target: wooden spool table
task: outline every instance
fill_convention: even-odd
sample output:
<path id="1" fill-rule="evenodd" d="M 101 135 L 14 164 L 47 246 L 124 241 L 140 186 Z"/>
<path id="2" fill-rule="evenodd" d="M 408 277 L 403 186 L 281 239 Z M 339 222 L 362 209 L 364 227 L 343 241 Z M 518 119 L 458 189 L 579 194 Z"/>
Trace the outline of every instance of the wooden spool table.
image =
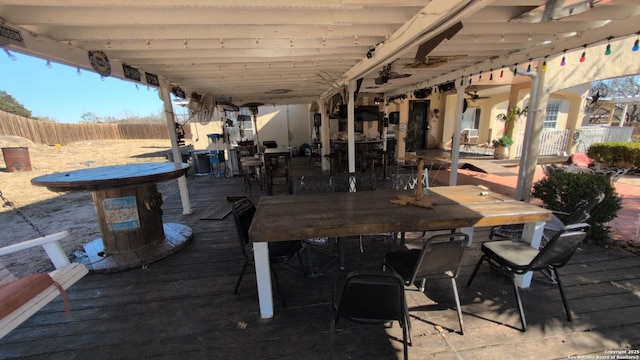
<path id="1" fill-rule="evenodd" d="M 83 247 L 87 255 L 79 260 L 90 270 L 102 272 L 120 271 L 142 266 L 161 259 L 181 249 L 192 236 L 191 228 L 181 224 L 162 222 L 162 196 L 157 191 L 156 183 L 170 180 L 185 175 L 190 167 L 184 163 L 161 162 L 133 164 L 84 169 L 41 176 L 30 180 L 33 185 L 46 187 L 52 191 L 91 191 L 93 196 L 102 237 L 90 242 Z"/>

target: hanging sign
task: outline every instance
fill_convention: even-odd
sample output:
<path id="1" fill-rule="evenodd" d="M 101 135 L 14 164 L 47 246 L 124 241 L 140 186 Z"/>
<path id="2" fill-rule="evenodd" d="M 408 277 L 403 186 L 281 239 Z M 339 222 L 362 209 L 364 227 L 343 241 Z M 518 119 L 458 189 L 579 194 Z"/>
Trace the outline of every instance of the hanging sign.
<path id="1" fill-rule="evenodd" d="M 108 198 L 103 200 L 102 203 L 105 217 L 105 221 L 110 231 L 113 232 L 132 231 L 140 228 L 140 224 L 135 195 L 126 197 L 116 198 Z"/>
<path id="2" fill-rule="evenodd" d="M 127 79 L 135 80 L 136 81 L 140 81 L 141 77 L 140 71 L 138 69 L 125 64 L 122 64 L 124 75 Z"/>
<path id="3" fill-rule="evenodd" d="M 24 40 L 19 30 L 9 27 L 5 25 L 0 25 L 0 45 L 8 44 L 9 43 L 25 47 Z"/>
<path id="4" fill-rule="evenodd" d="M 108 59 L 107 55 L 102 51 L 88 51 L 88 56 L 91 64 L 95 71 L 102 76 L 110 76 L 111 72 L 111 66 Z"/>
<path id="5" fill-rule="evenodd" d="M 160 86 L 158 77 L 157 75 L 145 72 L 145 75 L 147 84 L 156 86 Z"/>

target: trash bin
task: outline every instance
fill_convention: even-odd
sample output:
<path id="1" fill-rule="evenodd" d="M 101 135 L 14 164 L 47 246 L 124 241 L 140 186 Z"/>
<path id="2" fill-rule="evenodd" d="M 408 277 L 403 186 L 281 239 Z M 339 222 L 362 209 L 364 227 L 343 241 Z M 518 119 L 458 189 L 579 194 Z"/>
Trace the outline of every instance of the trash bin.
<path id="1" fill-rule="evenodd" d="M 28 148 L 26 147 L 6 147 L 2 149 L 4 161 L 6 166 L 7 172 L 22 171 L 30 171 L 32 170 Z"/>
<path id="2" fill-rule="evenodd" d="M 193 151 L 192 154 L 192 160 L 195 167 L 196 174 L 201 175 L 206 175 L 210 174 L 211 168 L 210 166 L 209 151 Z"/>

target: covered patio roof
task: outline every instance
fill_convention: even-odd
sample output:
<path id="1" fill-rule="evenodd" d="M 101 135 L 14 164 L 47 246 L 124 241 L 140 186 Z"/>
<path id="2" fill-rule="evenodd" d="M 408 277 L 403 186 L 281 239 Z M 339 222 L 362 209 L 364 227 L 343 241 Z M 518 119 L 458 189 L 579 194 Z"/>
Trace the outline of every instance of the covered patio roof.
<path id="1" fill-rule="evenodd" d="M 102 51 L 108 60 L 110 76 L 125 78 L 124 64 L 129 66 L 129 79 L 138 72 L 140 79 L 133 82 L 154 85 L 153 77 L 147 78 L 147 74 L 157 75 L 159 86 L 181 89 L 189 98 L 193 92 L 201 95 L 209 93 L 218 101 L 230 101 L 239 105 L 248 103 L 281 104 L 309 103 L 331 95 L 350 80 L 363 79 L 359 93 L 392 96 L 440 84 L 469 75 L 477 75 L 561 52 L 604 42 L 608 39 L 631 36 L 639 30 L 640 8 L 635 0 L 563 1 L 549 0 L 544 10 L 544 0 L 457 0 L 445 1 L 406 0 L 400 1 L 366 0 L 282 0 L 266 2 L 251 0 L 191 2 L 173 0 L 142 0 L 133 2 L 126 0 L 0 0 L 1 47 L 93 71 L 88 51 Z M 98 62 L 103 62 L 101 71 L 106 71 L 105 58 L 98 56 Z M 500 81 L 510 83 L 510 76 Z"/>

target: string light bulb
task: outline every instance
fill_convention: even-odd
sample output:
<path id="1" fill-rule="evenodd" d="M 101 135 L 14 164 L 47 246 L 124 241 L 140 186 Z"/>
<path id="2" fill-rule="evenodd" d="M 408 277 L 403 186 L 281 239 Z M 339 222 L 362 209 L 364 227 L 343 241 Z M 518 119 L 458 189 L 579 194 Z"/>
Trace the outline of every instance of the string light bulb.
<path id="1" fill-rule="evenodd" d="M 584 48 L 583 53 L 582 53 L 580 58 L 579 61 L 581 63 L 585 62 L 586 58 L 586 50 L 587 46 L 585 43 Z"/>
<path id="2" fill-rule="evenodd" d="M 11 61 L 17 61 L 17 57 L 13 54 L 7 49 L 4 49 L 4 50 L 8 57 Z"/>
<path id="3" fill-rule="evenodd" d="M 563 54 L 560 65 L 562 67 L 566 65 L 566 61 L 565 57 L 567 49 L 566 51 L 566 48 L 563 52 Z"/>
<path id="4" fill-rule="evenodd" d="M 518 74 L 518 64 L 516 63 L 515 62 L 514 67 L 513 76 L 517 76 Z"/>
<path id="5" fill-rule="evenodd" d="M 77 76 L 82 76 L 82 73 L 79 67 L 77 67 L 77 71 L 76 72 Z"/>
<path id="6" fill-rule="evenodd" d="M 504 75 L 504 69 L 501 69 L 499 77 L 502 78 Z"/>
<path id="7" fill-rule="evenodd" d="M 482 71 L 480 71 L 478 79 L 478 82 L 482 82 Z"/>
<path id="8" fill-rule="evenodd" d="M 493 79 L 493 69 L 490 69 L 490 75 L 489 80 L 492 81 Z"/>
<path id="9" fill-rule="evenodd" d="M 640 48 L 640 32 L 637 33 L 638 37 L 635 41 L 633 46 L 632 49 L 633 52 L 637 52 Z"/>
<path id="10" fill-rule="evenodd" d="M 529 61 L 529 63 L 527 67 L 527 73 L 530 73 L 531 71 L 531 61 L 534 60 L 530 58 Z"/>
<path id="11" fill-rule="evenodd" d="M 47 69 L 52 69 L 52 65 L 49 59 L 48 61 L 47 59 L 46 64 L 47 65 L 45 65 Z"/>
<path id="12" fill-rule="evenodd" d="M 147 49 L 151 49 L 151 44 L 150 39 L 147 39 L 146 42 L 146 47 Z"/>
<path id="13" fill-rule="evenodd" d="M 605 56 L 608 56 L 612 53 L 610 41 L 614 38 L 611 36 L 607 38 L 608 41 L 605 52 Z"/>
<path id="14" fill-rule="evenodd" d="M 547 57 L 546 55 L 543 61 L 543 63 L 541 67 L 541 71 L 544 72 L 547 70 L 547 60 L 546 62 Z"/>

